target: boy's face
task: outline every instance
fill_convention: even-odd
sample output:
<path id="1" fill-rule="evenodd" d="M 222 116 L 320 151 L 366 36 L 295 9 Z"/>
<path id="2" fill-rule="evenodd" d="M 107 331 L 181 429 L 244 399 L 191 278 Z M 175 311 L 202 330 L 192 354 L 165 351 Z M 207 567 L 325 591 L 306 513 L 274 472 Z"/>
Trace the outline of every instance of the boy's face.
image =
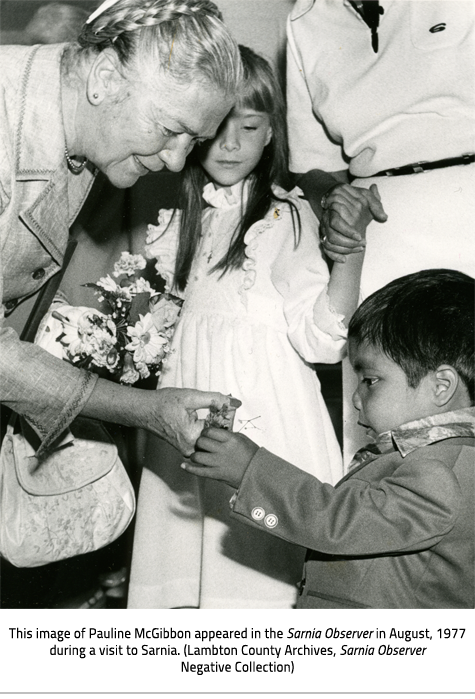
<path id="1" fill-rule="evenodd" d="M 358 424 L 371 429 L 376 435 L 396 428 L 405 423 L 431 415 L 435 412 L 429 376 L 424 377 L 416 388 L 411 388 L 403 370 L 380 350 L 372 345 L 364 344 L 356 344 L 355 340 L 349 339 L 349 359 L 358 379 L 358 386 L 353 395 L 353 404 L 359 412 Z"/>

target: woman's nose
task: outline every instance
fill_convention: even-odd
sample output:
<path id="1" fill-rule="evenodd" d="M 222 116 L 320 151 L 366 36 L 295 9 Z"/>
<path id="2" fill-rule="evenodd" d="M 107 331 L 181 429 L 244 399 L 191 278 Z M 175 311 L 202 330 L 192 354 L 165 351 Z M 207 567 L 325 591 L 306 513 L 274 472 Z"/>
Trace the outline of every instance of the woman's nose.
<path id="1" fill-rule="evenodd" d="M 187 134 L 181 134 L 169 140 L 165 148 L 160 153 L 160 157 L 170 171 L 177 172 L 181 171 L 184 167 L 187 156 L 193 147 L 193 138 Z"/>

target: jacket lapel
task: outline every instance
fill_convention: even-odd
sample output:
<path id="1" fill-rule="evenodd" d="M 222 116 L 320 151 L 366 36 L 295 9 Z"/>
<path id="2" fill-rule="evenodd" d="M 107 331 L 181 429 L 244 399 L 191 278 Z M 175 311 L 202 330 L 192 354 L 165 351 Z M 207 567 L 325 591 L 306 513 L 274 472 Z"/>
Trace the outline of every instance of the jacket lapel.
<path id="1" fill-rule="evenodd" d="M 62 264 L 68 238 L 71 221 L 68 198 L 68 171 L 64 155 L 65 139 L 62 118 L 60 70 L 60 59 L 65 45 L 33 47 L 26 64 L 20 94 L 20 116 L 17 127 L 16 142 L 16 180 L 23 183 L 23 203 L 19 216 L 58 264 Z M 82 185 L 85 199 L 93 180 L 93 175 L 88 171 L 84 171 L 75 185 Z"/>

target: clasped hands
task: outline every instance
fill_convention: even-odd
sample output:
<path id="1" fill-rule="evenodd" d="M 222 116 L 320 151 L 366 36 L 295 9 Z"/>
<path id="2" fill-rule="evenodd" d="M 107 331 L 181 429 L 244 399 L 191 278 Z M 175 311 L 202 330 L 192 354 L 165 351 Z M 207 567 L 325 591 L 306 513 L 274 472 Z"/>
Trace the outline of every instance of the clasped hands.
<path id="1" fill-rule="evenodd" d="M 376 185 L 372 184 L 369 189 L 354 186 L 347 184 L 337 184 L 323 197 L 322 204 L 323 209 L 320 224 L 320 236 L 324 250 L 330 259 L 336 262 L 345 263 L 347 254 L 363 252 L 366 244 L 365 235 L 367 225 L 373 220 L 383 223 L 388 217 L 382 205 L 380 196 Z"/>
<path id="2" fill-rule="evenodd" d="M 204 430 L 196 444 L 196 449 L 187 462 L 182 463 L 181 467 L 188 472 L 201 477 L 222 481 L 237 489 L 240 485 L 249 464 L 260 447 L 244 435 L 213 427 Z"/>

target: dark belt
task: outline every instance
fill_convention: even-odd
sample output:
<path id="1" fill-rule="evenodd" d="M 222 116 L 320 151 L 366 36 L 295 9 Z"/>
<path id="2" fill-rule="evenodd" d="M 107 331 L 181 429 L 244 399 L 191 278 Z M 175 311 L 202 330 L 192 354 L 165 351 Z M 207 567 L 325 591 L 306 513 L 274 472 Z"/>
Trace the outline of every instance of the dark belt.
<path id="1" fill-rule="evenodd" d="M 386 176 L 397 176 L 415 174 L 430 170 L 443 168 L 460 165 L 466 165 L 475 162 L 475 154 L 466 154 L 466 155 L 429 162 L 420 162 L 380 171 L 371 177 Z"/>

